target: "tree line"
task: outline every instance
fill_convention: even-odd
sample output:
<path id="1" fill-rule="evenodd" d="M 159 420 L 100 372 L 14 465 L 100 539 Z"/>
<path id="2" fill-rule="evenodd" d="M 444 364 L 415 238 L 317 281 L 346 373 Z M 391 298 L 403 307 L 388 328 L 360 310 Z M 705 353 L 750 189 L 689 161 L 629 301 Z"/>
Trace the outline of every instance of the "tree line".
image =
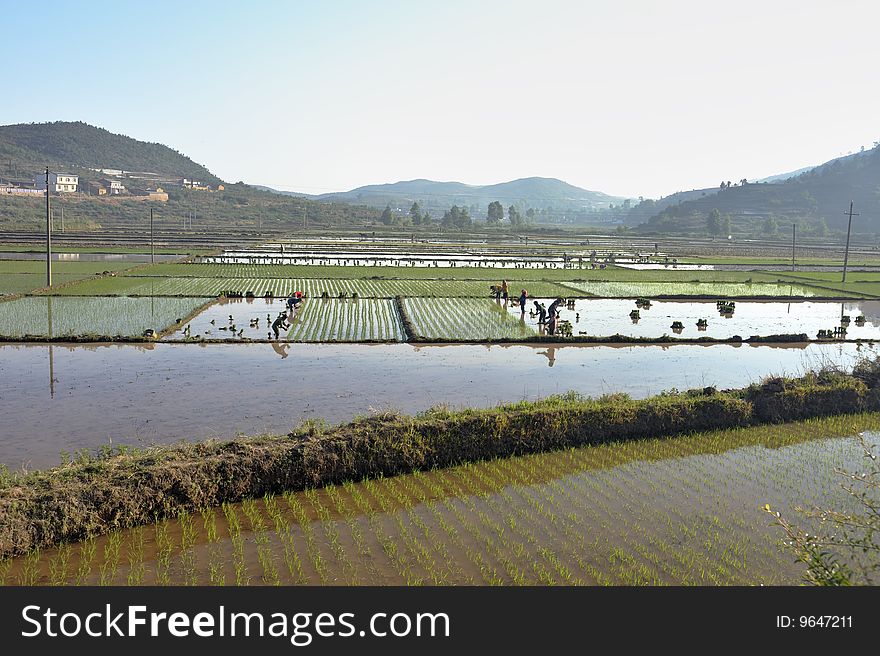
<path id="1" fill-rule="evenodd" d="M 468 207 L 455 205 L 445 211 L 439 219 L 435 220 L 428 211 L 423 211 L 418 202 L 414 202 L 407 213 L 395 212 L 388 203 L 379 220 L 385 225 L 394 226 L 438 226 L 444 229 L 456 229 L 463 230 L 474 226 L 474 220 Z M 485 222 L 488 227 L 501 227 L 506 217 L 512 229 L 522 228 L 534 222 L 536 215 L 535 209 L 529 208 L 523 212 L 513 204 L 509 206 L 505 215 L 505 210 L 500 201 L 493 201 L 488 206 Z"/>

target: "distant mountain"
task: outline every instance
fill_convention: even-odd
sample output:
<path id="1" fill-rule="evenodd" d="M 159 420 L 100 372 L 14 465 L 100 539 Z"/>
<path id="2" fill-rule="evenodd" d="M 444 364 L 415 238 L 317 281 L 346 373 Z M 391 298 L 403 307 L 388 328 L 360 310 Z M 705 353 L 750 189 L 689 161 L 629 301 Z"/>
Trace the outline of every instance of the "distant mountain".
<path id="1" fill-rule="evenodd" d="M 499 201 L 505 206 L 513 205 L 540 210 L 551 210 L 556 213 L 591 211 L 600 208 L 607 208 L 609 204 L 623 202 L 623 198 L 580 188 L 554 178 L 530 177 L 492 185 L 470 185 L 458 182 L 441 182 L 421 179 L 385 184 L 363 186 L 346 192 L 327 193 L 309 197 L 324 201 L 357 203 L 379 208 L 389 205 L 394 209 L 407 212 L 413 202 L 418 202 L 422 208 L 437 216 L 454 205 L 469 207 L 476 218 L 483 218 L 490 202 Z"/>
<path id="2" fill-rule="evenodd" d="M 185 177 L 215 185 L 222 181 L 207 169 L 175 150 L 161 144 L 140 141 L 80 122 L 51 122 L 0 126 L 0 176 L 21 178 L 33 177 L 48 165 L 57 170 L 69 170 L 91 178 L 101 175 L 88 170 L 96 168 L 155 173 L 167 177 Z"/>
<path id="3" fill-rule="evenodd" d="M 760 183 L 781 182 L 805 173 L 815 168 L 815 165 L 813 166 L 804 167 L 787 173 L 778 174 L 755 180 L 749 180 L 750 183 Z"/>
<path id="4" fill-rule="evenodd" d="M 641 226 L 639 230 L 686 233 L 704 229 L 705 217 L 715 208 L 723 215 L 729 215 L 735 232 L 746 227 L 752 229 L 771 217 L 779 223 L 798 222 L 805 226 L 819 228 L 826 226 L 832 230 L 846 230 L 846 218 L 843 213 L 851 199 L 862 216 L 853 225 L 856 232 L 880 232 L 880 147 L 835 159 L 796 175 L 772 182 L 740 184 L 663 208 Z"/>

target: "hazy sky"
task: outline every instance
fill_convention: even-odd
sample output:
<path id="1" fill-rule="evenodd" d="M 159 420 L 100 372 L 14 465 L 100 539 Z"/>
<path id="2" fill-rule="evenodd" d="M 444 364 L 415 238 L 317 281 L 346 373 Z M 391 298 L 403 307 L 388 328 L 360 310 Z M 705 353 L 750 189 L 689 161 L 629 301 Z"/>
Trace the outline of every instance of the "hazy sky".
<path id="1" fill-rule="evenodd" d="M 198 2 L 30 2 L 0 0 L 0 62 L 4 80 L 0 90 L 0 124 L 79 119 L 141 140 L 163 142 L 205 165 L 224 179 L 316 193 L 404 179 L 425 178 L 483 184 L 530 176 L 557 177 L 584 188 L 620 195 L 655 197 L 684 189 L 716 185 L 723 179 L 758 178 L 822 162 L 880 139 L 880 39 L 876 37 L 880 4 L 868 1 L 676 1 L 434 1 Z"/>

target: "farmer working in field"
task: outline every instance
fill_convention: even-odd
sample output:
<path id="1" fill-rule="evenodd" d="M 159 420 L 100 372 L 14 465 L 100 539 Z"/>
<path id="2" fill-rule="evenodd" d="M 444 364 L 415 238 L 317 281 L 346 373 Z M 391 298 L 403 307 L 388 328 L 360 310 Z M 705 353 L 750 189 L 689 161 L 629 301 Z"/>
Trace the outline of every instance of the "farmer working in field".
<path id="1" fill-rule="evenodd" d="M 282 311 L 271 325 L 271 328 L 274 333 L 274 338 L 277 340 L 279 337 L 281 330 L 286 330 L 290 327 L 287 323 L 287 314 Z"/>
<path id="2" fill-rule="evenodd" d="M 548 310 L 547 327 L 549 335 L 554 335 L 556 330 L 558 315 L 558 306 L 564 303 L 564 298 L 557 298 L 550 306 Z"/>
<path id="3" fill-rule="evenodd" d="M 302 302 L 302 292 L 297 291 L 292 293 L 288 298 L 286 303 L 289 312 L 297 308 Z"/>
<path id="4" fill-rule="evenodd" d="M 541 325 L 546 322 L 547 311 L 543 304 L 541 304 L 536 299 L 534 302 L 535 310 L 538 314 L 538 324 Z"/>

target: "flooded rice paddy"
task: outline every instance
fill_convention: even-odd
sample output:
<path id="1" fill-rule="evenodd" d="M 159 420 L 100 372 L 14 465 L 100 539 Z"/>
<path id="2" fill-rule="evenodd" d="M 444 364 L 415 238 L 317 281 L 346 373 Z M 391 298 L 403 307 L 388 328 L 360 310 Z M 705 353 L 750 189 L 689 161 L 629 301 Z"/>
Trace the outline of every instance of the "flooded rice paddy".
<path id="1" fill-rule="evenodd" d="M 779 543 L 782 533 L 760 509 L 766 502 L 791 518 L 794 506 L 848 508 L 853 501 L 839 488 L 833 468 L 858 469 L 862 455 L 852 432 L 872 427 L 876 419 L 835 418 L 816 422 L 716 432 L 671 439 L 629 442 L 500 460 L 280 495 L 207 509 L 175 519 L 45 551 L 0 564 L 0 582 L 7 584 L 196 585 L 344 584 L 477 585 L 583 584 L 592 585 L 774 585 L 799 583 L 804 569 Z M 864 433 L 870 444 L 880 443 L 879 433 Z"/>
<path id="2" fill-rule="evenodd" d="M 560 319 L 572 323 L 573 335 L 610 336 L 618 334 L 623 336 L 653 338 L 667 335 L 688 338 L 710 337 L 724 339 L 738 335 L 742 337 L 805 333 L 811 339 L 815 339 L 819 330 L 832 330 L 843 325 L 847 328 L 846 339 L 880 339 L 880 301 L 814 302 L 736 302 L 732 312 L 722 313 L 715 301 L 652 301 L 649 308 L 637 308 L 634 299 L 577 299 L 572 306 L 560 305 Z M 535 311 L 534 300 L 549 308 L 554 299 L 529 299 L 523 319 L 525 324 L 532 329 L 540 331 L 539 314 Z M 512 317 L 521 318 L 519 304 L 507 308 Z M 682 323 L 682 329 L 675 329 L 671 326 L 677 321 Z M 639 316 L 630 316 L 633 311 L 637 311 Z M 705 325 L 697 325 L 702 320 L 706 320 Z M 850 319 L 842 323 L 842 316 Z"/>
<path id="3" fill-rule="evenodd" d="M 616 281 L 591 281 L 587 282 L 566 282 L 565 286 L 583 294 L 592 296 L 618 298 L 670 296 L 712 296 L 736 298 L 761 297 L 807 297 L 820 296 L 833 297 L 833 292 L 799 284 L 758 282 L 754 283 L 722 282 L 678 282 L 666 281 L 660 282 L 640 281 L 636 282 Z"/>
<path id="4" fill-rule="evenodd" d="M 41 469 L 59 464 L 61 451 L 93 450 L 109 443 L 135 445 L 232 437 L 238 434 L 285 433 L 304 420 L 322 418 L 333 424 L 388 408 L 412 414 L 442 403 L 454 407 L 491 407 L 499 403 L 532 400 L 572 390 L 591 396 L 622 391 L 640 399 L 671 388 L 684 389 L 714 385 L 720 388 L 742 387 L 769 375 L 798 374 L 830 364 L 850 368 L 859 358 L 877 355 L 874 345 L 849 343 L 799 345 L 783 348 L 750 345 L 600 346 L 511 345 L 303 344 L 273 342 L 260 344 L 32 345 L 0 344 L 0 462 L 14 469 Z"/>
<path id="5" fill-rule="evenodd" d="M 311 342 L 344 341 L 403 341 L 405 337 L 400 317 L 391 299 L 363 299 L 313 298 L 302 302 L 299 308 L 291 313 L 283 327 L 279 328 L 279 338 L 283 340 Z M 286 299 L 224 299 L 201 312 L 184 327 L 170 335 L 170 339 L 179 339 L 201 337 L 213 339 L 258 339 L 275 338 L 271 326 L 280 313 L 287 313 Z"/>

